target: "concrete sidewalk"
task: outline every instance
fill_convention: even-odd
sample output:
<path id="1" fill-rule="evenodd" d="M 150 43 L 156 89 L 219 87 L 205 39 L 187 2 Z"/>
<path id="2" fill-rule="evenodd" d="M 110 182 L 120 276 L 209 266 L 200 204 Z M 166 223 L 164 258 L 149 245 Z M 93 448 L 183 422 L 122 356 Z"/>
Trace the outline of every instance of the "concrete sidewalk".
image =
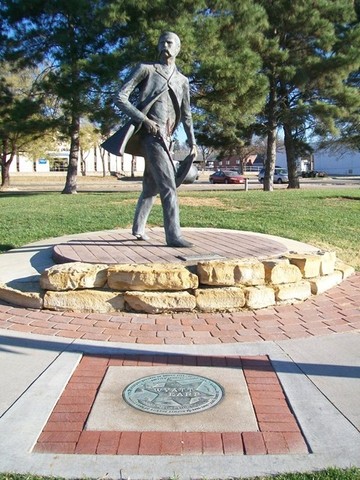
<path id="1" fill-rule="evenodd" d="M 28 315 L 37 313 L 0 304 L 0 367 L 1 392 L 0 399 L 0 471 L 60 476 L 68 478 L 90 477 L 125 478 L 137 479 L 177 477 L 186 479 L 203 477 L 212 478 L 244 477 L 294 471 L 306 471 L 332 466 L 347 467 L 360 465 L 360 275 L 355 275 L 335 289 L 319 296 L 317 301 L 322 307 L 322 326 L 328 321 L 328 329 L 316 329 L 304 339 L 287 331 L 288 340 L 259 341 L 195 345 L 137 344 L 63 337 L 60 330 L 54 330 L 52 336 L 25 332 L 24 326 L 28 326 Z M 42 453 L 33 450 L 43 430 L 56 411 L 56 405 L 71 381 L 84 355 L 99 360 L 106 358 L 125 358 L 137 369 L 142 361 L 150 357 L 155 364 L 165 357 L 167 363 L 176 365 L 179 358 L 197 357 L 197 365 L 211 365 L 208 358 L 229 359 L 236 357 L 258 360 L 269 359 L 308 448 L 308 452 L 300 449 L 298 453 L 286 453 L 286 446 L 275 443 L 291 436 L 280 424 L 275 422 L 265 436 L 274 447 L 273 451 L 255 452 L 246 451 L 229 454 L 212 446 L 213 450 L 189 451 L 185 454 L 130 455 L 63 453 L 54 452 Z M 53 239 L 28 246 L 0 256 L 0 281 L 27 282 L 36 280 L 39 273 L 52 263 L 51 249 L 60 239 Z M 313 316 L 314 308 L 301 310 L 309 322 L 318 325 L 319 319 Z M 288 312 L 285 307 L 284 313 L 270 311 L 262 320 L 269 322 Z M 70 440 L 56 431 L 56 442 L 64 448 Z M 341 311 L 342 323 L 331 330 L 332 320 Z M 75 400 L 66 411 L 80 412 Z M 188 429 L 184 415 L 184 433 Z M 259 386 L 266 391 L 266 382 Z M 79 398 L 84 394 L 79 389 Z M 234 410 L 228 415 L 237 415 Z"/>

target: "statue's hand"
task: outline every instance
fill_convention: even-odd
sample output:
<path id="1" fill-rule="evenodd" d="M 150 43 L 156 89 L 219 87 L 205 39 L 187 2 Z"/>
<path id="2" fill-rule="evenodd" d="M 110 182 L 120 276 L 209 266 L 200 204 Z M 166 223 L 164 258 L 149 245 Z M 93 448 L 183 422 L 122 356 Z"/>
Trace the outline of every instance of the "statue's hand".
<path id="1" fill-rule="evenodd" d="M 158 124 L 152 120 L 147 118 L 148 119 L 144 120 L 143 124 L 147 132 L 155 136 L 158 134 L 160 128 Z"/>
<path id="2" fill-rule="evenodd" d="M 194 161 L 197 157 L 198 153 L 196 145 L 193 145 L 190 150 L 190 155 L 194 157 L 193 159 Z"/>

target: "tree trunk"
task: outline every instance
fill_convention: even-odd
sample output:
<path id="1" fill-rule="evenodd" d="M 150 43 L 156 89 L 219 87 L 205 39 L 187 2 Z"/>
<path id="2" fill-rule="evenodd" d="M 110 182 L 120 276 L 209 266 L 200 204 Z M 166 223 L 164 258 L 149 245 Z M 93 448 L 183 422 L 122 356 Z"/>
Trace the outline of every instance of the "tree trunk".
<path id="1" fill-rule="evenodd" d="M 5 190 L 9 188 L 10 186 L 10 163 L 12 162 L 3 162 L 2 160 L 1 165 L 1 183 L 0 190 Z"/>
<path id="2" fill-rule="evenodd" d="M 276 159 L 277 134 L 276 111 L 276 81 L 275 77 L 271 77 L 270 80 L 269 99 L 268 106 L 268 123 L 267 146 L 267 152 L 265 166 L 265 170 L 263 190 L 266 191 L 273 191 L 273 179 L 275 167 Z"/>
<path id="3" fill-rule="evenodd" d="M 72 119 L 70 135 L 70 146 L 69 163 L 67 173 L 65 186 L 62 192 L 64 194 L 77 194 L 77 178 L 78 162 L 80 146 L 80 139 L 79 135 L 80 129 L 80 118 L 75 112 Z"/>
<path id="4" fill-rule="evenodd" d="M 15 151 L 12 151 L 8 160 L 7 159 L 7 147 L 8 145 L 6 140 L 2 141 L 1 164 L 1 181 L 0 190 L 5 190 L 9 188 L 10 186 L 10 167 L 12 162 L 15 157 Z"/>
<path id="5" fill-rule="evenodd" d="M 107 156 L 108 172 L 110 173 L 111 169 L 111 162 L 110 153 L 108 153 Z"/>
<path id="6" fill-rule="evenodd" d="M 276 158 L 277 136 L 276 125 L 273 129 L 268 131 L 267 142 L 267 154 L 265 170 L 264 181 L 264 188 L 263 186 L 264 191 L 273 191 L 273 179 L 275 168 Z"/>
<path id="7" fill-rule="evenodd" d="M 100 154 L 102 166 L 103 176 L 104 177 L 106 176 L 105 167 L 105 151 L 104 149 L 100 149 Z"/>
<path id="8" fill-rule="evenodd" d="M 240 162 L 239 167 L 239 172 L 241 175 L 244 174 L 244 166 L 246 162 L 246 158 L 242 158 L 240 153 L 239 155 Z"/>
<path id="9" fill-rule="evenodd" d="M 286 124 L 283 125 L 284 131 L 284 143 L 286 152 L 288 173 L 289 180 L 288 189 L 296 189 L 300 188 L 300 184 L 298 175 L 297 171 L 296 154 L 293 138 L 290 125 Z"/>
<path id="10" fill-rule="evenodd" d="M 84 152 L 83 148 L 80 147 L 80 166 L 81 174 L 82 176 L 86 176 L 87 172 L 86 171 L 86 163 L 85 159 Z"/>

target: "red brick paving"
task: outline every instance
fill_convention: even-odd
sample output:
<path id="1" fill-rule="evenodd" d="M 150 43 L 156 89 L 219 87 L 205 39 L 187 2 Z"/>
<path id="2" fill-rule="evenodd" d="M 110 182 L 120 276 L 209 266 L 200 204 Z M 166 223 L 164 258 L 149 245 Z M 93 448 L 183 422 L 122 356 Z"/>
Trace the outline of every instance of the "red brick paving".
<path id="1" fill-rule="evenodd" d="M 195 246 L 185 249 L 167 247 L 163 228 L 154 228 L 148 231 L 152 242 L 136 241 L 129 231 L 119 230 L 114 233 L 89 234 L 86 239 L 80 238 L 57 244 L 54 248 L 54 259 L 59 263 L 78 261 L 89 263 L 117 264 L 122 263 L 169 263 L 184 262 L 178 257 L 185 255 L 189 257 L 209 255 L 216 255 L 227 258 L 235 258 L 264 257 L 281 255 L 287 252 L 287 248 L 284 244 L 269 238 L 254 234 L 245 234 L 234 230 L 188 229 L 184 231 L 185 237 Z"/>
<path id="2" fill-rule="evenodd" d="M 355 331 L 360 329 L 360 273 L 357 273 L 322 295 L 314 296 L 304 302 L 292 305 L 283 305 L 251 312 L 247 311 L 228 313 L 181 313 L 157 315 L 121 312 L 117 314 L 86 314 L 82 313 L 42 311 L 12 307 L 4 303 L 0 303 L 0 329 L 6 330 L 76 339 L 144 344 L 163 344 L 176 345 L 199 344 L 221 344 L 245 342 L 275 341 Z"/>
<path id="3" fill-rule="evenodd" d="M 127 455 L 254 455 L 308 453 L 308 447 L 290 407 L 277 377 L 267 356 L 235 356 L 221 357 L 182 355 L 142 355 L 96 356 L 84 355 L 54 408 L 33 450 L 39 453 L 79 454 Z M 109 366 L 163 366 L 176 364 L 180 365 L 215 366 L 224 366 L 228 368 L 238 368 L 243 370 L 258 425 L 258 431 L 246 432 L 172 432 L 93 431 L 84 430 L 87 418 L 91 410 L 96 394 Z"/>

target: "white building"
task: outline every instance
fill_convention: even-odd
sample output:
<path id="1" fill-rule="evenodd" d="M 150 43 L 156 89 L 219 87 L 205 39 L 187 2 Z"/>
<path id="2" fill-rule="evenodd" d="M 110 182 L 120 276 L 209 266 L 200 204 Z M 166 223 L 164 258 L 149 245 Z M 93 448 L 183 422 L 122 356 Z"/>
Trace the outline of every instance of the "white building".
<path id="1" fill-rule="evenodd" d="M 324 172 L 329 175 L 360 175 L 360 152 L 355 150 L 345 149 L 319 149 L 315 148 L 313 153 L 310 157 L 297 159 L 298 172 L 307 171 L 312 171 Z M 286 154 L 283 150 L 277 152 L 276 163 L 279 167 L 287 168 Z"/>
<path id="2" fill-rule="evenodd" d="M 136 157 L 126 154 L 122 157 L 110 154 L 98 146 L 84 153 L 79 159 L 78 173 L 84 172 L 88 175 L 92 175 L 96 174 L 101 175 L 105 172 L 105 174 L 116 173 L 127 176 L 133 176 L 142 175 L 144 170 L 144 157 Z M 57 151 L 49 152 L 48 158 L 44 158 L 33 161 L 22 155 L 18 155 L 11 164 L 10 173 L 42 173 L 63 171 L 67 170 L 69 155 L 69 151 L 64 148 Z"/>
<path id="3" fill-rule="evenodd" d="M 339 150 L 329 149 L 319 149 L 314 152 L 314 170 L 319 171 L 324 171 L 330 175 L 360 175 L 360 152 L 358 151 L 346 149 Z"/>

